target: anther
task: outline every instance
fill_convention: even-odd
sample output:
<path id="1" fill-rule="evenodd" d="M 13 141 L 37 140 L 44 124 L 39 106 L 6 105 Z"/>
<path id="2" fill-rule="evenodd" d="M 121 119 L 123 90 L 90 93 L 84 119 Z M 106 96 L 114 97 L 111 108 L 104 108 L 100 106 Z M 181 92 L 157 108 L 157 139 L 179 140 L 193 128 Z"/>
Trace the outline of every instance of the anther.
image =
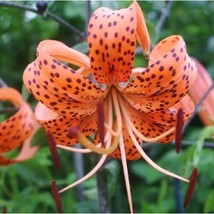
<path id="1" fill-rule="evenodd" d="M 55 203 L 58 213 L 63 213 L 62 203 L 61 202 L 61 198 L 59 193 L 58 188 L 56 184 L 56 181 L 52 181 L 51 186 L 51 190 Z"/>
<path id="2" fill-rule="evenodd" d="M 104 118 L 104 107 L 102 102 L 101 101 L 97 103 L 97 107 L 98 119 L 98 126 L 100 138 L 100 140 L 102 144 L 103 146 L 104 144 L 104 134 L 105 136 L 104 129 L 105 131 L 104 126 L 105 121 Z"/>
<path id="3" fill-rule="evenodd" d="M 184 207 L 186 208 L 188 205 L 193 194 L 196 184 L 198 175 L 198 171 L 197 168 L 194 168 L 191 175 L 189 184 L 187 190 L 184 202 Z"/>
<path id="4" fill-rule="evenodd" d="M 177 117 L 176 128 L 175 140 L 176 152 L 179 153 L 181 148 L 182 136 L 183 129 L 184 123 L 184 114 L 183 109 L 180 108 L 177 113 Z"/>
<path id="5" fill-rule="evenodd" d="M 60 162 L 60 158 L 57 151 L 56 143 L 53 136 L 49 131 L 47 134 L 48 141 L 48 145 L 51 153 L 52 159 L 53 162 L 56 169 L 59 170 L 60 170 L 61 166 Z"/>
<path id="6" fill-rule="evenodd" d="M 7 213 L 7 210 L 5 206 L 2 208 L 2 214 Z"/>
<path id="7" fill-rule="evenodd" d="M 72 126 L 74 127 L 70 127 L 68 131 L 68 135 L 71 137 L 77 137 L 79 130 L 80 129 L 76 126 Z"/>

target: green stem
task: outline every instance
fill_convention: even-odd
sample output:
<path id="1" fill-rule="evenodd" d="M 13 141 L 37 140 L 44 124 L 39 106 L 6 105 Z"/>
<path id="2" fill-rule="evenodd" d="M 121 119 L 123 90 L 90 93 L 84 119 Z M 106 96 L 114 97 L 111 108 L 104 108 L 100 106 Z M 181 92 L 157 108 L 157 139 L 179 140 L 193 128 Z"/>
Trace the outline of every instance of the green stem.
<path id="1" fill-rule="evenodd" d="M 109 202 L 108 197 L 108 193 L 107 182 L 105 170 L 103 165 L 96 174 L 97 184 L 98 191 L 99 203 L 100 213 L 110 213 Z M 99 158 L 99 156 L 97 155 L 95 155 L 95 161 L 97 162 Z"/>

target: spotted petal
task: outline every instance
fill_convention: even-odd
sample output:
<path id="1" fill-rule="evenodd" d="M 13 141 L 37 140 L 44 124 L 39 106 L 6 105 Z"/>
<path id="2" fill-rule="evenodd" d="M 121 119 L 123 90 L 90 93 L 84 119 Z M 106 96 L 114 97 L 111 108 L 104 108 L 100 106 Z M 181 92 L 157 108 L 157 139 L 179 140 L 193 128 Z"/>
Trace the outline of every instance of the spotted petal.
<path id="1" fill-rule="evenodd" d="M 49 108 L 55 112 L 61 115 L 69 114 L 73 118 L 78 118 L 86 116 L 92 114 L 96 109 L 96 105 L 98 100 L 103 98 L 105 92 L 95 86 L 88 78 L 84 76 L 80 73 L 76 73 L 75 71 L 59 61 L 57 59 L 72 63 L 75 65 L 89 66 L 87 61 L 87 57 L 69 48 L 63 44 L 58 42 L 50 41 L 44 42 L 38 48 L 38 54 L 37 59 L 26 68 L 24 72 L 23 79 L 26 86 L 31 93 L 41 102 Z M 47 42 L 47 48 L 44 46 Z M 51 56 L 51 55 L 58 58 L 56 59 Z M 54 45 L 56 42 L 56 48 Z M 81 59 L 83 61 L 81 64 Z"/>
<path id="2" fill-rule="evenodd" d="M 50 132 L 53 136 L 57 144 L 69 146 L 72 146 L 77 143 L 77 139 L 69 135 L 69 131 L 68 131 L 70 127 L 78 127 L 84 135 L 88 137 L 96 133 L 98 129 L 97 114 L 96 112 L 89 116 L 84 118 L 83 120 L 73 119 L 70 118 L 65 115 L 59 115 L 48 108 L 41 103 L 39 102 L 36 107 L 35 111 L 35 115 L 40 124 L 43 126 L 46 131 L 46 132 Z"/>
<path id="3" fill-rule="evenodd" d="M 125 146 L 126 158 L 128 160 L 139 160 L 137 159 L 141 158 L 141 154 L 138 151 L 133 144 L 133 143 L 126 129 L 125 125 L 123 125 L 123 130 L 122 128 L 123 133 L 123 137 Z M 119 146 L 118 147 L 115 151 L 108 155 L 110 157 L 114 158 L 121 159 L 121 152 Z"/>
<path id="4" fill-rule="evenodd" d="M 103 84 L 112 84 L 120 82 L 126 82 L 129 78 L 133 64 L 133 62 L 136 44 L 136 38 L 137 36 L 140 42 L 147 55 L 149 52 L 150 46 L 150 42 L 148 33 L 143 15 L 137 2 L 134 2 L 129 8 L 118 10 L 112 10 L 108 8 L 100 8 L 95 11 L 90 20 L 88 28 L 88 41 L 90 54 L 89 54 L 91 63 L 92 71 L 95 78 L 98 83 Z"/>
<path id="5" fill-rule="evenodd" d="M 23 149 L 19 156 L 15 159 L 10 159 L 4 156 L 0 156 L 0 165 L 6 165 L 12 163 L 19 162 L 27 159 L 33 156 L 38 148 L 34 147 L 30 147 L 30 139 L 37 129 L 37 123 L 34 116 L 32 111 L 28 105 L 28 104 L 23 101 L 21 96 L 15 89 L 9 88 L 0 88 L 0 100 L 7 101 L 11 102 L 14 106 L 18 108 L 18 111 L 13 115 L 4 121 L 0 123 L 0 153 L 5 153 L 15 149 L 22 145 L 24 143 Z"/>
<path id="6" fill-rule="evenodd" d="M 124 101 L 126 111 L 131 120 L 138 131 L 143 135 L 148 138 L 153 138 L 157 137 L 176 125 L 177 112 L 181 107 L 184 112 L 184 122 L 189 118 L 194 110 L 194 104 L 190 97 L 187 94 L 182 100 L 167 110 L 149 114 L 149 115 L 143 112 L 139 112 L 130 105 Z M 138 151 L 135 147 L 128 133 L 125 125 L 123 127 L 123 134 L 125 146 L 126 154 L 126 158 L 129 160 L 135 160 L 140 158 L 141 156 Z M 156 142 L 167 143 L 172 141 L 175 137 L 175 132 L 172 133 L 163 138 L 160 139 Z M 109 155 L 114 158 L 120 158 L 121 156 L 119 148 Z M 139 136 L 135 134 L 135 136 L 139 143 L 141 142 Z M 123 124 L 129 124 L 124 118 Z"/>
<path id="7" fill-rule="evenodd" d="M 171 36 L 161 41 L 152 51 L 149 60 L 149 66 L 145 69 L 141 68 L 137 69 L 137 73 L 138 74 L 134 73 L 135 79 L 129 83 L 125 89 L 122 89 L 122 91 L 129 103 L 137 109 L 146 112 L 153 112 L 165 110 L 178 102 L 181 98 L 185 96 L 189 89 L 192 85 L 196 77 L 197 70 L 195 64 L 189 56 L 187 55 L 184 40 L 179 36 Z"/>

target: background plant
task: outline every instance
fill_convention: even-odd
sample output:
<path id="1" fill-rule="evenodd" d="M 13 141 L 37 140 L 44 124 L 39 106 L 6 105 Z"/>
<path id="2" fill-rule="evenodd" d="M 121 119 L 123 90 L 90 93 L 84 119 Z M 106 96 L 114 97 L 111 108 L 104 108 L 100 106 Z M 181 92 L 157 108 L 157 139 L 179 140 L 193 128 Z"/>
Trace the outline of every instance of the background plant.
<path id="1" fill-rule="evenodd" d="M 195 157 L 199 158 L 198 167 L 200 173 L 196 190 L 191 202 L 187 209 L 183 210 L 181 202 L 187 186 L 164 176 L 154 170 L 141 159 L 135 162 L 129 162 L 130 178 L 132 186 L 133 202 L 136 212 L 214 212 L 213 202 L 214 198 L 214 179 L 213 144 L 210 138 L 213 129 L 204 129 L 202 124 L 196 115 L 185 130 L 183 140 L 183 151 L 177 156 L 173 144 L 147 146 L 146 151 L 150 157 L 163 167 L 181 174 L 189 175 Z M 87 52 L 87 46 L 83 40 L 90 10 L 94 11 L 97 7 L 106 6 L 115 9 L 129 6 L 130 1 L 93 1 L 89 2 L 73 1 L 63 2 L 49 1 L 45 12 L 37 14 L 16 8 L 4 7 L 0 4 L 0 77 L 10 86 L 23 92 L 22 74 L 26 65 L 34 59 L 36 47 L 41 40 L 48 39 L 56 39 L 83 52 Z M 81 171 L 78 176 L 90 170 L 94 164 L 96 157 L 89 155 L 84 156 L 82 166 L 77 157 L 70 153 L 60 150 L 61 163 L 62 167 L 60 171 L 56 171 L 52 163 L 45 134 L 41 130 L 35 137 L 33 143 L 41 146 L 40 150 L 32 160 L 23 163 L 0 168 L 0 207 L 6 207 L 8 212 L 56 212 L 50 189 L 50 181 L 56 178 L 57 184 L 63 186 L 76 180 L 76 171 L 81 167 Z M 214 76 L 214 27 L 214 21 L 212 17 L 214 9 L 214 2 L 201 1 L 193 2 L 173 2 L 161 1 L 157 2 L 147 1 L 140 3 L 147 21 L 153 44 L 163 38 L 173 34 L 179 34 L 185 39 L 189 55 L 193 56 L 203 63 L 213 78 Z M 99 212 L 99 200 L 97 193 L 96 177 L 92 177 L 78 188 L 70 190 L 62 195 L 63 208 L 65 212 Z M 128 209 L 127 199 L 120 162 L 116 160 L 108 160 L 102 172 L 108 181 L 108 196 L 110 201 L 109 205 L 111 212 L 122 212 Z M 48 16 L 49 12 L 63 19 L 77 29 L 81 34 L 73 31 L 69 28 Z M 17 2 L 18 3 L 36 9 L 35 3 L 31 1 Z M 135 62 L 136 66 L 145 63 L 140 52 Z M 166 12 L 166 18 L 159 28 L 160 19 Z M 28 97 L 29 102 L 34 105 L 33 97 Z M 204 140 L 209 140 L 210 144 L 203 144 Z"/>

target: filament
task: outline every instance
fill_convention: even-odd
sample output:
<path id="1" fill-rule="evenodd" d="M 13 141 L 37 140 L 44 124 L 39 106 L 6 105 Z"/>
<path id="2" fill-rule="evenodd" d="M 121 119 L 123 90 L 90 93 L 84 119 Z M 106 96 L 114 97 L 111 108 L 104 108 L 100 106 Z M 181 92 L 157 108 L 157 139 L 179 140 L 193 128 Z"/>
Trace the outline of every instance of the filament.
<path id="1" fill-rule="evenodd" d="M 122 135 L 120 135 L 119 143 L 121 155 L 121 158 L 123 170 L 125 181 L 127 193 L 130 210 L 130 213 L 133 214 L 132 195 L 131 197 L 130 185 L 128 171 L 126 157 L 126 153 L 124 147 L 124 141 Z"/>
<path id="2" fill-rule="evenodd" d="M 106 159 L 107 155 L 108 154 L 105 154 L 101 156 L 101 158 L 94 168 L 87 174 L 86 175 L 75 182 L 66 187 L 59 191 L 59 193 L 65 192 L 67 190 L 83 182 L 95 174 L 102 166 Z M 111 142 L 111 138 L 108 138 L 108 140 L 106 144 L 106 148 L 107 150 L 110 146 Z"/>
<path id="3" fill-rule="evenodd" d="M 107 124 L 105 124 L 106 129 L 114 136 L 119 136 L 121 134 L 122 130 L 122 120 L 121 116 L 120 107 L 118 100 L 118 95 L 117 97 L 116 89 L 113 87 L 111 91 L 112 99 L 114 104 L 114 108 L 116 116 L 117 126 L 117 131 L 112 130 L 111 126 L 110 126 Z M 110 116 L 111 118 L 113 114 L 112 109 L 112 104 L 111 107 L 109 103 L 109 106 L 108 106 L 111 112 L 108 112 L 112 114 Z"/>
<path id="4" fill-rule="evenodd" d="M 124 118 L 125 119 L 127 124 L 131 127 L 132 131 L 143 141 L 148 142 L 155 142 L 167 136 L 172 133 L 172 132 L 176 130 L 175 129 L 174 127 L 170 129 L 156 137 L 150 138 L 146 137 L 141 133 L 139 132 L 132 122 L 130 118 L 131 117 L 129 117 L 124 104 L 122 98 L 119 97 L 120 101 L 121 110 L 122 110 Z"/>
<path id="5" fill-rule="evenodd" d="M 189 180 L 173 173 L 166 170 L 157 165 L 156 163 L 151 160 L 143 150 L 136 139 L 132 131 L 130 126 L 128 125 L 130 124 L 127 124 L 127 128 L 129 135 L 131 138 L 134 144 L 138 151 L 142 156 L 146 162 L 158 171 L 169 176 L 176 178 L 185 182 L 189 182 Z"/>

